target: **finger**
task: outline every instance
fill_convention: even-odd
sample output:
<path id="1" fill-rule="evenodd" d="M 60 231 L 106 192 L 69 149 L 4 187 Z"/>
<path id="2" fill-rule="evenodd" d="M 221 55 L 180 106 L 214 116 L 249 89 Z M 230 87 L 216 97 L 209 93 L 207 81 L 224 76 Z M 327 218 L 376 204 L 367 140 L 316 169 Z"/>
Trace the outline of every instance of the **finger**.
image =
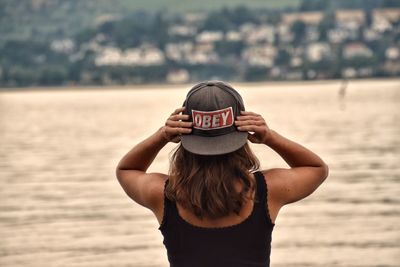
<path id="1" fill-rule="evenodd" d="M 178 135 L 172 139 L 171 138 L 171 142 L 178 143 L 181 141 L 181 137 L 182 136 Z"/>
<path id="2" fill-rule="evenodd" d="M 248 140 L 253 143 L 258 143 L 259 141 L 257 137 L 253 134 L 250 134 L 249 132 L 248 136 Z"/>
<path id="3" fill-rule="evenodd" d="M 179 129 L 179 133 L 182 134 L 188 134 L 192 132 L 192 129 L 190 128 L 177 128 Z"/>
<path id="4" fill-rule="evenodd" d="M 180 113 L 185 110 L 185 107 L 179 107 L 181 108 L 177 108 L 171 115 L 179 114 Z"/>
<path id="5" fill-rule="evenodd" d="M 247 120 L 243 121 L 235 121 L 235 125 L 237 126 L 241 126 L 252 125 L 261 126 L 266 125 L 265 121 L 263 120 Z"/>
<path id="6" fill-rule="evenodd" d="M 180 115 L 174 114 L 176 115 L 172 115 L 167 119 L 170 120 L 177 121 L 182 120 L 186 121 L 189 120 L 189 115 Z"/>
<path id="7" fill-rule="evenodd" d="M 188 128 L 192 127 L 193 123 L 191 122 L 175 121 L 171 120 L 167 120 L 166 125 L 167 126 L 174 127 L 178 127 L 182 128 L 186 127 Z"/>
<path id="8" fill-rule="evenodd" d="M 248 125 L 244 126 L 241 126 L 236 128 L 240 131 L 256 132 L 259 132 L 262 128 L 263 127 L 252 125 Z"/>
<path id="9" fill-rule="evenodd" d="M 182 134 L 187 134 L 191 133 L 192 129 L 190 128 L 173 127 L 166 127 L 165 131 L 168 135 L 172 136 Z"/>
<path id="10" fill-rule="evenodd" d="M 256 116 L 250 115 L 247 115 L 243 116 L 237 116 L 237 120 L 263 120 L 263 119 L 260 115 Z"/>
<path id="11" fill-rule="evenodd" d="M 242 111 L 240 113 L 243 115 L 260 116 L 259 114 L 249 111 Z"/>

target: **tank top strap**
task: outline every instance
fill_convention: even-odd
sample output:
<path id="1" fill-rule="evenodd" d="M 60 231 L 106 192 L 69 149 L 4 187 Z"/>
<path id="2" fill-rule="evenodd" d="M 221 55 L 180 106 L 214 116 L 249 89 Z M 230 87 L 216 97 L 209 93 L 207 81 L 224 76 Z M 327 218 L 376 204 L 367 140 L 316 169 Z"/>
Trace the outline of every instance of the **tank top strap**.
<path id="1" fill-rule="evenodd" d="M 165 182 L 164 189 L 164 206 L 162 223 L 160 225 L 159 229 L 161 229 L 178 215 L 177 210 L 175 203 L 174 203 L 166 197 L 165 190 L 169 182 L 168 178 Z"/>
<path id="2" fill-rule="evenodd" d="M 260 171 L 258 171 L 254 173 L 256 179 L 257 189 L 257 199 L 256 201 L 257 205 L 261 211 L 261 214 L 266 217 L 271 224 L 273 224 L 269 213 L 268 202 L 268 188 L 265 179 L 264 174 Z"/>
<path id="3" fill-rule="evenodd" d="M 264 176 L 261 171 L 258 171 L 254 173 L 256 180 L 257 196 L 257 200 L 261 203 L 265 203 L 267 198 L 267 189 L 265 184 L 265 180 Z"/>

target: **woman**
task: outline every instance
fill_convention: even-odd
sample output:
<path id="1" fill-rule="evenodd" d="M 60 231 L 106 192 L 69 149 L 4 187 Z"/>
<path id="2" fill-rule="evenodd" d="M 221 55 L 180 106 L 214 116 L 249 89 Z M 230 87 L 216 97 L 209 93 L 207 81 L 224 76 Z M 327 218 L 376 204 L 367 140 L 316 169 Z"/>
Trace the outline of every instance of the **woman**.
<path id="1" fill-rule="evenodd" d="M 190 90 L 182 107 L 174 111 L 163 126 L 155 133 L 137 145 L 124 156 L 117 167 L 117 177 L 125 192 L 136 202 L 152 210 L 160 224 L 159 229 L 163 235 L 171 267 L 225 267 L 269 266 L 272 230 L 279 211 L 284 205 L 300 200 L 311 194 L 324 181 L 328 174 L 328 167 L 316 154 L 270 129 L 261 115 L 246 111 L 241 96 L 228 84 L 216 81 L 199 83 Z M 259 162 L 248 146 L 247 140 L 253 143 L 265 145 L 277 152 L 288 164 L 290 168 L 277 168 L 259 171 Z M 169 174 L 146 172 L 158 153 L 168 142 L 180 142 L 172 157 Z"/>

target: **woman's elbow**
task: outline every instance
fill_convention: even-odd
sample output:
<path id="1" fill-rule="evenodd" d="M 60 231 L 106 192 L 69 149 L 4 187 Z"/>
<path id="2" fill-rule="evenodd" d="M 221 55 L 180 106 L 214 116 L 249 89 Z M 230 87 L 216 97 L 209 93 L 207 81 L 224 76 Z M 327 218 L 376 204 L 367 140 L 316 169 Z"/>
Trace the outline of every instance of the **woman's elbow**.
<path id="1" fill-rule="evenodd" d="M 323 181 L 328 177 L 329 173 L 329 168 L 327 164 L 323 163 L 323 165 L 321 167 L 321 177 Z"/>
<path id="2" fill-rule="evenodd" d="M 123 167 L 122 163 L 121 165 L 121 160 L 116 167 L 115 170 L 115 175 L 118 179 L 119 180 L 121 179 L 124 173 L 125 173 L 127 169 Z"/>

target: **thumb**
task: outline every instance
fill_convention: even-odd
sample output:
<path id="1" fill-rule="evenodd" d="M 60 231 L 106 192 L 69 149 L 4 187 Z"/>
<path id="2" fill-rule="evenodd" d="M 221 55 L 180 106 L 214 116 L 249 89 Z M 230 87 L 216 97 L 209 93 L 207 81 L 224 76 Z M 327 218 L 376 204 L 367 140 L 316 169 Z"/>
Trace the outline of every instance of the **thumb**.
<path id="1" fill-rule="evenodd" d="M 255 134 L 253 134 L 249 133 L 248 136 L 249 141 L 253 143 L 258 143 L 259 141 L 257 137 L 256 138 Z"/>
<path id="2" fill-rule="evenodd" d="M 172 140 L 171 138 L 171 142 L 175 143 L 179 143 L 181 141 L 181 137 L 182 136 L 179 135 L 175 136 Z"/>

